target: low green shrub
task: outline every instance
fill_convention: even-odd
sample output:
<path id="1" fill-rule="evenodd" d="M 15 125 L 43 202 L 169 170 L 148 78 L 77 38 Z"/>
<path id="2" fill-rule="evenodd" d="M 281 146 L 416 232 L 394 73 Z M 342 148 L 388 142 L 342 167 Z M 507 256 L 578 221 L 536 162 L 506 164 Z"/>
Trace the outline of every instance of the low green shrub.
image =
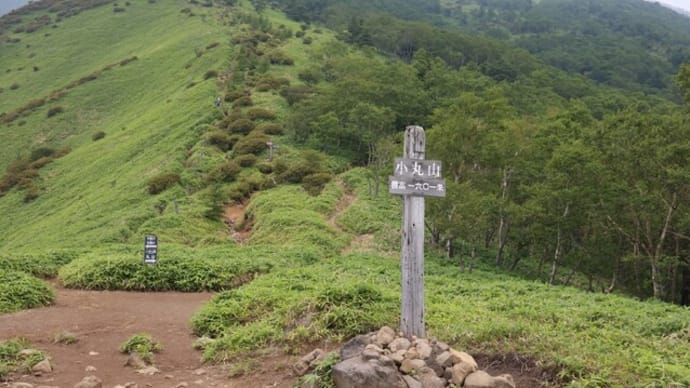
<path id="1" fill-rule="evenodd" d="M 325 185 L 333 179 L 333 175 L 329 173 L 320 172 L 307 175 L 302 179 L 303 187 L 308 193 L 314 196 L 320 194 L 323 189 Z"/>
<path id="2" fill-rule="evenodd" d="M 52 117 L 56 115 L 64 112 L 64 108 L 61 106 L 54 106 L 56 107 L 51 107 L 47 112 L 47 116 L 48 118 Z"/>
<path id="3" fill-rule="evenodd" d="M 92 135 L 92 139 L 93 141 L 97 141 L 104 138 L 106 135 L 107 134 L 103 131 L 97 131 Z"/>
<path id="4" fill-rule="evenodd" d="M 268 162 L 260 162 L 262 163 L 258 163 L 256 166 L 259 171 L 264 174 L 269 174 L 273 172 L 273 167 L 272 163 Z"/>
<path id="5" fill-rule="evenodd" d="M 30 372 L 33 366 L 47 358 L 46 353 L 32 348 L 28 341 L 24 339 L 11 339 L 0 341 L 0 381 L 9 374 L 15 371 L 22 373 Z"/>
<path id="6" fill-rule="evenodd" d="M 301 183 L 306 176 L 317 173 L 319 168 L 319 166 L 309 162 L 305 160 L 300 160 L 287 165 L 287 169 L 279 174 L 277 178 L 281 181 L 291 183 Z"/>
<path id="7" fill-rule="evenodd" d="M 162 192 L 180 182 L 180 175 L 176 173 L 162 173 L 157 175 L 150 178 L 147 182 L 147 190 L 149 194 L 154 195 L 158 194 Z"/>
<path id="8" fill-rule="evenodd" d="M 290 80 L 284 77 L 274 77 L 269 75 L 265 75 L 255 81 L 258 90 L 261 84 L 263 91 L 274 90 L 278 90 L 284 87 L 288 87 L 290 84 Z"/>
<path id="9" fill-rule="evenodd" d="M 185 292 L 216 291 L 233 288 L 252 280 L 255 276 L 270 271 L 272 264 L 257 257 L 246 257 L 234 259 L 213 259 L 206 257 L 198 257 L 191 253 L 159 252 L 160 258 L 156 266 L 145 265 L 142 258 L 137 256 L 105 254 L 97 256 L 93 255 L 75 260 L 60 269 L 59 277 L 66 287 L 99 290 L 154 291 L 176 291 Z"/>
<path id="10" fill-rule="evenodd" d="M 240 155 L 235 158 L 234 160 L 239 166 L 244 167 L 249 167 L 253 166 L 256 162 L 257 158 L 255 155 L 251 154 L 243 154 L 245 155 Z"/>
<path id="11" fill-rule="evenodd" d="M 245 95 L 239 98 L 238 98 L 233 101 L 233 107 L 246 107 L 251 106 L 253 105 L 253 101 L 250 96 Z"/>
<path id="12" fill-rule="evenodd" d="M 0 271 L 0 313 L 4 313 L 49 305 L 55 303 L 55 294 L 53 289 L 46 283 L 24 272 L 10 270 L 3 268 Z"/>
<path id="13" fill-rule="evenodd" d="M 157 353 L 163 350 L 161 343 L 154 339 L 150 334 L 144 333 L 139 333 L 131 337 L 126 341 L 120 345 L 120 352 L 128 354 L 135 353 L 138 355 L 141 360 L 148 364 L 152 364 L 154 361 L 154 353 Z"/>
<path id="14" fill-rule="evenodd" d="M 281 89 L 280 95 L 285 98 L 289 105 L 293 105 L 298 102 L 303 100 L 313 94 L 313 89 L 306 85 L 298 85 Z"/>
<path id="15" fill-rule="evenodd" d="M 298 73 L 298 78 L 305 83 L 313 85 L 319 83 L 323 79 L 323 75 L 320 69 L 312 67 L 304 70 Z"/>
<path id="16" fill-rule="evenodd" d="M 256 107 L 258 108 L 253 108 L 248 110 L 247 115 L 251 120 L 271 120 L 276 118 L 276 114 L 271 111 L 267 109 L 263 108 L 260 108 Z"/>
<path id="17" fill-rule="evenodd" d="M 207 138 L 210 144 L 216 147 L 225 152 L 230 150 L 234 145 L 241 137 L 238 135 L 230 135 L 224 132 L 219 130 L 215 130 L 207 135 Z"/>
<path id="18" fill-rule="evenodd" d="M 209 181 L 220 182 L 230 182 L 234 181 L 241 171 L 241 167 L 236 161 L 232 160 L 227 160 L 210 172 L 208 178 Z"/>
<path id="19" fill-rule="evenodd" d="M 256 128 L 256 130 L 264 133 L 268 135 L 279 136 L 283 134 L 284 130 L 282 125 L 274 123 L 260 123 Z"/>
<path id="20" fill-rule="evenodd" d="M 232 102 L 238 99 L 246 96 L 244 91 L 242 90 L 227 90 L 224 97 L 225 102 Z"/>
<path id="21" fill-rule="evenodd" d="M 251 132 L 255 128 L 255 124 L 252 120 L 243 118 L 232 122 L 227 126 L 227 131 L 233 134 L 241 134 L 245 135 Z"/>
<path id="22" fill-rule="evenodd" d="M 263 152 L 267 149 L 267 142 L 270 141 L 270 137 L 261 133 L 253 132 L 238 141 L 233 148 L 234 152 L 239 155 L 246 154 L 253 154 L 257 155 Z"/>
<path id="23" fill-rule="evenodd" d="M 84 253 L 80 250 L 55 250 L 39 253 L 35 253 L 29 254 L 25 253 L 17 254 L 0 254 L 0 268 L 7 270 L 21 271 L 43 279 L 57 277 L 58 269 L 62 266 L 67 264 Z"/>
<path id="24" fill-rule="evenodd" d="M 206 80 L 219 77 L 218 76 L 218 71 L 214 70 L 209 70 L 204 74 L 203 79 Z"/>
<path id="25" fill-rule="evenodd" d="M 276 65 L 283 65 L 290 66 L 294 65 L 294 60 L 285 53 L 279 50 L 275 50 L 268 53 L 268 59 L 271 64 Z"/>

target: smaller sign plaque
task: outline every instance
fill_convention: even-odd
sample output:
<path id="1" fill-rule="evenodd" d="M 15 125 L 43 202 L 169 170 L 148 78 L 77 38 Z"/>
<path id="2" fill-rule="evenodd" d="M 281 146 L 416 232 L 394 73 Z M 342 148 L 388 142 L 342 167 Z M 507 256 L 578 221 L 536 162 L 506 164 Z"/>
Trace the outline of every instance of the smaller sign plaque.
<path id="1" fill-rule="evenodd" d="M 445 197 L 446 193 L 445 179 L 435 179 L 400 176 L 389 176 L 389 193 L 396 195 L 424 196 L 437 197 Z"/>
<path id="2" fill-rule="evenodd" d="M 145 235 L 144 259 L 144 264 L 157 264 L 157 257 L 158 243 L 157 236 L 153 235 Z"/>

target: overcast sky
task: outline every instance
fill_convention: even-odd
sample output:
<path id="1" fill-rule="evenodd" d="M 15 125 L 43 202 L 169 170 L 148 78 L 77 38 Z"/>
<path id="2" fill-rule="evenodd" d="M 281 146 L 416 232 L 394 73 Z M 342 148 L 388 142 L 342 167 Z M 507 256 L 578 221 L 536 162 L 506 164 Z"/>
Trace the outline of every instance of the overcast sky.
<path id="1" fill-rule="evenodd" d="M 690 12 L 690 0 L 649 0 L 647 1 L 657 2 L 668 5 L 673 7 L 680 8 L 688 12 Z"/>
<path id="2" fill-rule="evenodd" d="M 0 0 L 0 16 L 5 14 L 12 10 L 21 6 L 29 2 L 29 0 Z M 657 1 L 662 4 L 665 4 L 674 7 L 683 9 L 690 13 L 690 0 L 646 0 L 649 1 L 655 2 Z"/>
<path id="3" fill-rule="evenodd" d="M 1 16 L 9 12 L 14 9 L 18 8 L 28 3 L 30 1 L 28 0 L 0 0 L 0 16 Z"/>

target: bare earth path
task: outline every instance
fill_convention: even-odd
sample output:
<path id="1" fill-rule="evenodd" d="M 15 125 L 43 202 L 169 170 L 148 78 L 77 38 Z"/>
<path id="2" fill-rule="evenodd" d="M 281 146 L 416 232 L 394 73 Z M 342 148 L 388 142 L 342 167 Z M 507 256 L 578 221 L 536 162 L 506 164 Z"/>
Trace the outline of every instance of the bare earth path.
<path id="1" fill-rule="evenodd" d="M 0 315 L 0 340 L 22 337 L 27 338 L 35 347 L 48 353 L 54 366 L 54 372 L 39 376 L 13 375 L 14 380 L 33 384 L 71 388 L 85 376 L 93 374 L 102 380 L 104 388 L 134 382 L 140 387 L 175 387 L 185 382 L 189 387 L 289 387 L 292 382 L 280 376 L 290 376 L 288 371 L 273 371 L 257 379 L 249 376 L 230 381 L 224 367 L 201 365 L 199 352 L 192 347 L 195 338 L 190 334 L 189 321 L 194 312 L 205 302 L 211 298 L 212 293 L 143 293 L 112 291 L 93 291 L 71 290 L 56 286 L 57 300 L 55 306 Z M 141 332 L 149 333 L 163 345 L 164 350 L 156 355 L 155 365 L 162 373 L 151 376 L 139 375 L 133 367 L 124 366 L 128 356 L 119 352 L 119 346 L 131 336 Z M 79 342 L 71 345 L 53 344 L 55 334 L 69 332 L 77 335 Z M 86 372 L 87 366 L 95 367 L 95 371 Z M 8 383 L 0 383 L 0 387 L 12 385 Z"/>

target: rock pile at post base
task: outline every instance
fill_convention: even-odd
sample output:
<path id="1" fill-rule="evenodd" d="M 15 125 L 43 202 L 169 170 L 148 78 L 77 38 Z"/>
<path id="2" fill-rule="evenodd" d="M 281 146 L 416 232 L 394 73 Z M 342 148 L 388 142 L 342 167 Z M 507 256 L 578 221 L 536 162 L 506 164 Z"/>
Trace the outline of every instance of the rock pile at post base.
<path id="1" fill-rule="evenodd" d="M 478 369 L 478 365 L 472 356 L 464 352 L 458 351 L 439 341 L 417 338 L 409 339 L 398 335 L 389 327 L 383 327 L 377 332 L 365 335 L 360 335 L 347 342 L 340 350 L 340 362 L 333 367 L 332 372 L 333 380 L 337 388 L 437 388 L 454 387 L 477 388 L 515 388 L 515 384 L 511 375 L 492 376 Z"/>

